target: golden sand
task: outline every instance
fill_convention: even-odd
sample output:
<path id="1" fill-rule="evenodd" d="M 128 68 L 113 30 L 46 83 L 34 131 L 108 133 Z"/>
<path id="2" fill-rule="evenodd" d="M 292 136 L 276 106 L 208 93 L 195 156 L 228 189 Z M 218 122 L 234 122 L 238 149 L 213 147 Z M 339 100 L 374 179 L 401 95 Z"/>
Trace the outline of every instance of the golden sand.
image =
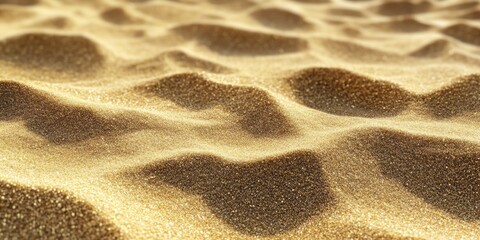
<path id="1" fill-rule="evenodd" d="M 0 239 L 480 239 L 480 5 L 478 1 L 393 0 L 389 1 L 360 0 L 142 0 L 0 0 Z"/>

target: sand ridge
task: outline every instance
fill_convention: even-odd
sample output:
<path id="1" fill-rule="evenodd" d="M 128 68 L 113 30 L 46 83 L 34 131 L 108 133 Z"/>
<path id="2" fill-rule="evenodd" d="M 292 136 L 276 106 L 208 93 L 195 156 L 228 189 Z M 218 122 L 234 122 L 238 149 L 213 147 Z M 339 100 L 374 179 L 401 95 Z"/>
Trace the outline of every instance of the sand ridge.
<path id="1" fill-rule="evenodd" d="M 478 239 L 480 235 L 480 132 L 479 128 L 480 92 L 479 5 L 477 1 L 394 0 L 390 1 L 354 0 L 172 0 L 168 1 L 132 0 L 59 1 L 55 0 L 0 0 L 0 238 L 13 239 L 418 239 Z"/>

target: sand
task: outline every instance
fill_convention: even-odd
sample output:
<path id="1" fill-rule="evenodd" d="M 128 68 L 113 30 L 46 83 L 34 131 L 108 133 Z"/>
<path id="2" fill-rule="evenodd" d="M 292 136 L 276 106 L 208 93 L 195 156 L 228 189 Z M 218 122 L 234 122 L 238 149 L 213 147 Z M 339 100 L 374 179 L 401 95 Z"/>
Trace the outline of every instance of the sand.
<path id="1" fill-rule="evenodd" d="M 480 3 L 476 1 L 394 0 L 389 1 L 359 0 L 174 0 L 169 1 L 127 0 L 64 1 L 52 0 L 0 0 L 0 239 L 480 239 Z"/>

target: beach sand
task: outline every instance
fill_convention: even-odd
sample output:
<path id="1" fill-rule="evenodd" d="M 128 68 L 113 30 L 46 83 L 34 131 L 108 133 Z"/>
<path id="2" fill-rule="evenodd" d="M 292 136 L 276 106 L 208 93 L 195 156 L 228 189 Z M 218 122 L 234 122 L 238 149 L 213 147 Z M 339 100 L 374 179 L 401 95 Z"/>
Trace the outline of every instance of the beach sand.
<path id="1" fill-rule="evenodd" d="M 0 239 L 480 239 L 480 3 L 476 1 L 395 0 L 390 1 L 346 0 L 142 0 L 0 0 Z"/>

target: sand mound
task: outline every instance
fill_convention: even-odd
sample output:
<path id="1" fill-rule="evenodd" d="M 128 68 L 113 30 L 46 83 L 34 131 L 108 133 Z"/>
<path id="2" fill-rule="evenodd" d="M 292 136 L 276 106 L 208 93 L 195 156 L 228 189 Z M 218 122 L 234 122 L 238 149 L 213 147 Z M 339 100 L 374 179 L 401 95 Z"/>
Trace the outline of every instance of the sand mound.
<path id="1" fill-rule="evenodd" d="M 327 232 L 324 237 L 320 239 L 337 239 L 360 240 L 422 240 L 422 238 L 418 238 L 403 236 L 380 229 L 373 228 L 370 226 L 362 226 L 350 224 L 335 224 L 327 227 Z M 357 1 L 366 1 L 364 0 L 354 0 Z"/>
<path id="2" fill-rule="evenodd" d="M 172 61 L 178 66 L 184 67 L 184 68 L 201 70 L 214 73 L 231 73 L 233 70 L 229 68 L 218 63 L 213 62 L 196 57 L 190 55 L 184 52 L 180 51 L 171 51 L 166 54 L 167 58 Z"/>
<path id="3" fill-rule="evenodd" d="M 137 90 L 170 100 L 183 107 L 198 111 L 214 107 L 220 105 L 223 109 L 240 117 L 239 123 L 243 129 L 256 136 L 278 136 L 294 133 L 294 127 L 282 112 L 273 98 L 267 93 L 262 90 L 253 87 L 235 86 L 216 83 L 205 78 L 198 74 L 190 73 L 184 73 L 166 77 L 138 87 Z"/>
<path id="4" fill-rule="evenodd" d="M 480 46 L 480 38 L 477 36 L 480 36 L 480 28 L 475 27 L 465 24 L 456 24 L 442 30 L 442 32 L 449 36 L 450 36 L 463 42 L 464 42 L 475 45 Z"/>
<path id="5" fill-rule="evenodd" d="M 450 4 L 452 5 L 447 6 L 441 10 L 470 10 L 475 7 L 478 6 L 479 2 L 477 1 L 472 1 L 468 2 L 460 1 L 461 2 Z"/>
<path id="6" fill-rule="evenodd" d="M 436 117 L 443 118 L 453 117 L 459 115 L 467 113 L 475 113 L 480 111 L 480 74 L 475 74 L 458 78 L 455 82 L 441 89 L 422 96 L 424 104 L 428 111 Z"/>
<path id="7" fill-rule="evenodd" d="M 354 10 L 355 9 L 341 8 L 332 8 L 327 11 L 329 14 L 337 16 L 354 17 L 359 18 L 357 17 L 362 17 L 366 16 L 360 11 Z"/>
<path id="8" fill-rule="evenodd" d="M 298 38 L 253 31 L 249 31 L 236 28 L 219 25 L 209 24 L 189 24 L 173 28 L 173 31 L 178 34 L 187 38 L 192 39 L 214 51 L 224 54 L 243 55 L 263 55 L 289 53 L 304 50 L 308 48 L 307 42 Z"/>
<path id="9" fill-rule="evenodd" d="M 311 26 L 302 16 L 298 14 L 284 9 L 278 8 L 265 8 L 254 11 L 250 14 L 251 16 L 265 26 L 281 30 L 289 30 L 306 28 Z"/>
<path id="10" fill-rule="evenodd" d="M 117 228 L 114 224 L 104 218 L 95 211 L 94 207 L 72 196 L 56 190 L 49 190 L 23 187 L 4 182 L 0 182 L 0 214 L 2 217 L 2 224 L 0 224 L 0 235 L 5 239 L 125 239 L 124 235 Z"/>
<path id="11" fill-rule="evenodd" d="M 208 2 L 212 4 L 212 5 L 225 7 L 230 9 L 233 10 L 242 10 L 247 9 L 256 5 L 252 0 L 208 0 Z"/>
<path id="12" fill-rule="evenodd" d="M 383 50 L 379 50 L 357 44 L 353 42 L 339 40 L 327 39 L 320 39 L 319 44 L 322 48 L 330 54 L 332 58 L 338 59 L 350 62 L 362 62 L 379 63 L 383 63 L 387 61 L 396 61 L 400 58 L 393 54 Z"/>
<path id="13" fill-rule="evenodd" d="M 384 2 L 378 5 L 377 12 L 382 15 L 388 16 L 407 15 L 421 13 L 428 11 L 432 8 L 432 4 L 428 1 L 402 0 L 399 1 L 396 0 Z"/>
<path id="14" fill-rule="evenodd" d="M 6 8 L 0 8 L 0 20 L 5 23 L 12 22 L 22 21 L 30 18 L 35 16 L 36 15 L 34 12 L 21 8 L 17 8 L 10 7 Z"/>
<path id="15" fill-rule="evenodd" d="M 23 120 L 28 128 L 30 130 L 52 142 L 58 144 L 63 144 L 81 141 L 100 136 L 106 136 L 113 133 L 118 134 L 122 132 L 138 130 L 138 129 L 147 127 L 138 122 L 134 122 L 124 117 L 103 114 L 87 107 L 77 106 L 65 103 L 61 99 L 53 97 L 46 93 L 38 91 L 31 87 L 14 82 L 8 81 L 0 81 L 0 99 L 5 100 L 0 103 L 0 121 L 6 121 Z"/>
<path id="16" fill-rule="evenodd" d="M 189 193 L 200 195 L 211 211 L 238 231 L 255 235 L 269 235 L 281 233 L 292 229 L 300 225 L 313 215 L 319 214 L 333 202 L 333 198 L 324 179 L 320 161 L 314 153 L 308 152 L 296 152 L 249 163 L 232 163 L 212 155 L 189 155 L 149 165 L 132 174 L 136 181 L 141 181 L 151 185 L 169 184 Z"/>
<path id="17" fill-rule="evenodd" d="M 39 3 L 39 0 L 0 0 L 0 4 L 6 4 L 19 5 L 24 6 L 35 5 Z"/>
<path id="18" fill-rule="evenodd" d="M 408 107 L 409 104 L 414 98 L 411 94 L 394 84 L 382 81 L 378 81 L 342 69 L 330 68 L 309 68 L 294 73 L 288 80 L 294 94 L 301 102 L 307 106 L 315 109 L 333 114 L 368 117 L 380 117 L 393 116 L 398 114 Z"/>
<path id="19" fill-rule="evenodd" d="M 377 130 L 373 132 L 369 131 L 361 134 L 359 139 L 362 145 L 368 147 L 369 151 L 376 159 L 383 174 L 392 179 L 399 182 L 407 189 L 430 204 L 438 208 L 465 220 L 480 220 L 480 193 L 477 188 L 480 184 L 480 147 L 470 143 L 457 140 L 449 140 L 444 138 L 409 135 L 409 134 L 387 130 Z"/>
<path id="20" fill-rule="evenodd" d="M 75 23 L 70 20 L 70 19 L 66 17 L 59 16 L 57 17 L 53 17 L 40 22 L 36 23 L 33 25 L 34 27 L 49 28 L 56 29 L 60 29 L 60 30 L 75 26 Z"/>
<path id="21" fill-rule="evenodd" d="M 106 10 L 101 13 L 101 17 L 106 21 L 115 24 L 123 25 L 124 24 L 132 24 L 138 22 L 138 21 L 131 16 L 122 8 L 118 7 L 114 7 Z"/>
<path id="22" fill-rule="evenodd" d="M 165 52 L 151 59 L 132 64 L 128 66 L 128 69 L 132 69 L 140 71 L 151 71 L 155 70 L 162 69 L 169 63 L 172 63 L 176 66 L 192 70 L 204 71 L 214 73 L 221 73 L 228 74 L 234 72 L 234 70 L 230 68 L 217 63 L 193 56 L 185 52 L 178 50 Z"/>
<path id="23" fill-rule="evenodd" d="M 410 17 L 400 17 L 402 18 L 398 18 L 385 22 L 373 24 L 371 26 L 385 31 L 406 32 L 414 32 L 425 31 L 431 29 L 431 26 L 427 24 L 420 22 L 414 18 Z"/>
<path id="24" fill-rule="evenodd" d="M 79 36 L 56 35 L 40 33 L 28 33 L 22 35 L 11 37 L 0 41 L 0 60 L 11 62 L 20 65 L 24 65 L 27 67 L 38 67 L 51 69 L 59 71 L 70 70 L 80 71 L 81 70 L 90 70 L 101 65 L 104 59 L 98 48 L 98 44 L 85 37 Z"/>
<path id="25" fill-rule="evenodd" d="M 473 11 L 472 11 L 466 14 L 461 15 L 460 17 L 465 19 L 476 20 L 480 19 L 480 10 L 475 10 Z"/>
<path id="26" fill-rule="evenodd" d="M 327 3 L 331 1 L 329 0 L 293 0 L 291 1 L 302 3 L 309 3 L 314 4 L 323 3 Z"/>
<path id="27" fill-rule="evenodd" d="M 450 44 L 448 40 L 443 39 L 439 39 L 433 41 L 414 51 L 409 54 L 410 56 L 419 57 L 432 58 L 444 56 L 450 52 Z"/>

